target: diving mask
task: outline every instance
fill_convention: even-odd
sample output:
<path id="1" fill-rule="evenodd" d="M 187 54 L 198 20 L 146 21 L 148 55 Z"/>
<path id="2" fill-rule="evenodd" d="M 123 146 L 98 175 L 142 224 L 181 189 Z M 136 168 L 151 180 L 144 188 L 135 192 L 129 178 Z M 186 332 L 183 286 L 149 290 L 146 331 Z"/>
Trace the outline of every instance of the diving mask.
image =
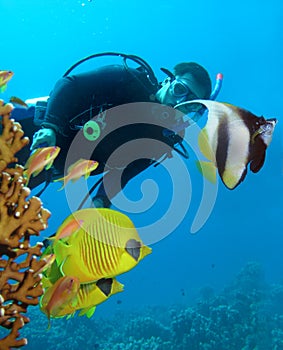
<path id="1" fill-rule="evenodd" d="M 198 98 L 190 89 L 186 83 L 181 79 L 176 78 L 170 85 L 169 89 L 170 93 L 176 98 L 177 105 L 178 104 L 186 100 L 193 100 Z"/>

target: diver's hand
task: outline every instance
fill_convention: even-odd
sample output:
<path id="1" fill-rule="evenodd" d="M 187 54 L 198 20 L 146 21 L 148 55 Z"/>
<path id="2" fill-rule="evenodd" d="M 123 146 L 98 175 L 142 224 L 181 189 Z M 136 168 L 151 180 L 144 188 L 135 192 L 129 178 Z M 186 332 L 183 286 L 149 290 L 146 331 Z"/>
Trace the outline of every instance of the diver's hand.
<path id="1" fill-rule="evenodd" d="M 54 130 L 50 128 L 43 128 L 36 132 L 33 137 L 33 141 L 31 146 L 30 149 L 32 151 L 37 148 L 41 147 L 54 146 L 56 145 L 56 135 Z"/>

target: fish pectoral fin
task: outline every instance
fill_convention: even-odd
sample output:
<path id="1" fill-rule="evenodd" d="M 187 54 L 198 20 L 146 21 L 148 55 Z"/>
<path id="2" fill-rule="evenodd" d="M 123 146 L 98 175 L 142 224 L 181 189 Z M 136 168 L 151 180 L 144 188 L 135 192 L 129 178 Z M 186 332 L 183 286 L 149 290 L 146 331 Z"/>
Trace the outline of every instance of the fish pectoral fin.
<path id="1" fill-rule="evenodd" d="M 38 175 L 39 175 L 39 173 L 44 169 L 40 169 L 32 173 L 33 174 L 30 176 L 35 177 Z"/>
<path id="2" fill-rule="evenodd" d="M 264 148 L 262 147 L 263 148 L 259 148 L 259 150 L 253 154 L 252 161 L 251 159 L 250 165 L 250 169 L 253 173 L 257 173 L 262 167 L 265 161 L 265 159 L 266 153 Z"/>
<path id="3" fill-rule="evenodd" d="M 216 167 L 212 162 L 208 161 L 196 161 L 196 164 L 198 169 L 203 176 L 209 181 L 214 184 L 216 183 L 217 175 L 216 177 L 217 169 Z"/>
<path id="4" fill-rule="evenodd" d="M 264 163 L 265 159 L 265 155 L 261 158 L 256 160 L 252 160 L 250 164 L 250 169 L 253 173 L 257 173 L 262 167 Z"/>
<path id="5" fill-rule="evenodd" d="M 56 256 L 56 261 L 59 268 L 59 271 L 64 275 L 62 268 L 67 258 L 70 256 L 69 251 L 70 245 L 66 244 L 60 240 L 56 240 L 53 244 L 54 246 L 53 248 L 55 256 Z"/>
<path id="6" fill-rule="evenodd" d="M 89 171 L 85 173 L 84 178 L 86 181 L 88 179 L 91 173 L 90 171 Z"/>
<path id="7" fill-rule="evenodd" d="M 68 254 L 61 262 L 59 265 L 59 269 L 60 273 L 64 276 L 63 268 L 64 264 L 69 256 Z"/>
<path id="8" fill-rule="evenodd" d="M 46 165 L 45 169 L 48 170 L 52 167 L 53 163 L 53 161 L 52 161 Z"/>
<path id="9" fill-rule="evenodd" d="M 74 183 L 80 179 L 80 177 L 75 177 L 71 179 L 71 182 Z"/>

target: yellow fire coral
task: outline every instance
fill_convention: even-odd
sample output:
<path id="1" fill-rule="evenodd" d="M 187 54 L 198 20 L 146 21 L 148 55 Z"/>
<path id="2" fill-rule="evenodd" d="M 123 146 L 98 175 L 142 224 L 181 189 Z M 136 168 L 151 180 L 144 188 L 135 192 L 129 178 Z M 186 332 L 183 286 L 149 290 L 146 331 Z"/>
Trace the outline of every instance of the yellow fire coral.
<path id="1" fill-rule="evenodd" d="M 13 164 L 18 160 L 14 155 L 30 141 L 24 135 L 21 125 L 10 118 L 10 114 L 13 108 L 12 104 L 5 104 L 0 99 L 0 115 L 2 127 L 2 135 L 0 135 L 0 325 L 8 330 L 7 336 L 0 340 L 0 349 L 3 350 L 20 347 L 28 343 L 25 338 L 19 339 L 19 331 L 29 320 L 25 314 L 29 305 L 38 305 L 38 299 L 43 293 L 41 282 L 41 275 L 37 273 L 45 265 L 45 261 L 37 258 L 41 256 L 42 243 L 38 243 L 34 246 L 30 247 L 30 236 L 39 235 L 40 231 L 46 228 L 50 212 L 42 207 L 40 199 L 36 197 L 28 198 L 30 191 L 25 185 L 26 181 L 23 175 L 23 167 Z"/>

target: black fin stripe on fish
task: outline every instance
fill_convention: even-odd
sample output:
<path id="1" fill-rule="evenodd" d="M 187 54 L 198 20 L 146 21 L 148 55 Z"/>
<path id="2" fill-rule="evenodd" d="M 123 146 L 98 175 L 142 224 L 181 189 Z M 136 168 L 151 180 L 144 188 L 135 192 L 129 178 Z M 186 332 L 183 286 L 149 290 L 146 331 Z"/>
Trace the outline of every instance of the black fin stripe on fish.
<path id="1" fill-rule="evenodd" d="M 233 189 L 238 186 L 240 182 L 245 178 L 247 165 L 249 161 L 250 149 L 250 131 L 249 129 L 243 120 L 222 118 L 218 128 L 218 143 L 216 153 L 216 159 L 218 171 L 221 178 L 226 187 L 230 189 Z"/>
<path id="2" fill-rule="evenodd" d="M 134 239 L 129 239 L 126 244 L 125 250 L 127 251 L 129 255 L 133 257 L 136 261 L 138 261 L 140 256 L 141 250 L 141 243 Z"/>
<path id="3" fill-rule="evenodd" d="M 113 281 L 113 279 L 111 278 L 106 278 L 108 279 L 103 278 L 99 280 L 98 280 L 96 284 L 99 289 L 106 295 L 104 296 L 109 296 L 111 292 Z"/>
<path id="4" fill-rule="evenodd" d="M 217 144 L 215 158 L 216 156 L 216 163 L 218 170 L 219 173 L 222 179 L 226 166 L 226 162 L 228 154 L 229 138 L 228 122 L 227 118 L 223 118 L 225 119 L 220 120 L 218 125 L 217 132 Z"/>

